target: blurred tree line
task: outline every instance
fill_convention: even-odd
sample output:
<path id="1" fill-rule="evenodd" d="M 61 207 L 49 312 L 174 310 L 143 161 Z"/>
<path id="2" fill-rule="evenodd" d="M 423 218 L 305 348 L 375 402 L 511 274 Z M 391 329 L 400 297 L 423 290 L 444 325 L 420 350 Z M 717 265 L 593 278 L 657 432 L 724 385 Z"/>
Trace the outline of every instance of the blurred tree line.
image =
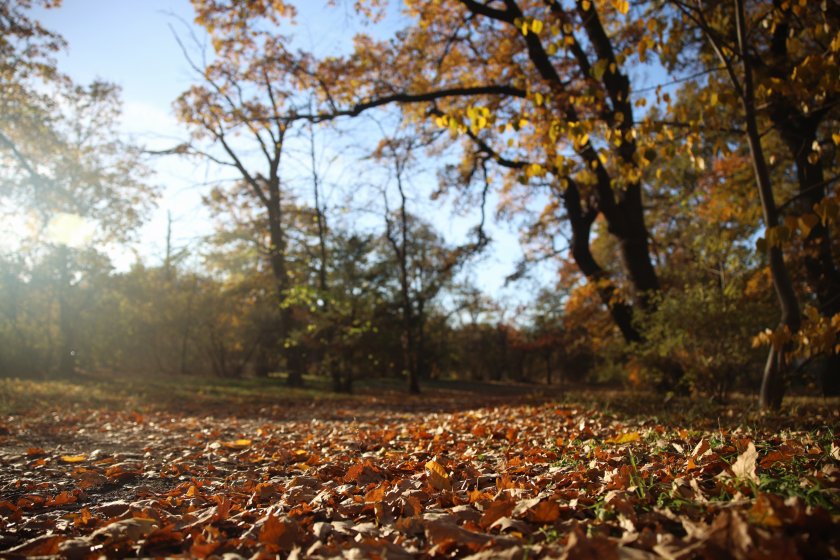
<path id="1" fill-rule="evenodd" d="M 51 376 L 61 373 L 68 347 L 73 359 L 73 372 L 186 375 L 210 374 L 226 377 L 287 375 L 291 349 L 307 377 L 324 374 L 337 390 L 351 390 L 354 379 L 404 376 L 402 293 L 398 267 L 386 236 L 341 232 L 331 234 L 328 247 L 332 257 L 327 276 L 331 290 L 319 291 L 311 254 L 315 245 L 296 244 L 290 259 L 293 277 L 298 280 L 287 301 L 297 328 L 281 339 L 276 331 L 277 319 L 285 310 L 278 305 L 268 264 L 258 255 L 251 255 L 227 234 L 216 237 L 218 251 L 208 254 L 199 272 L 189 265 L 185 251 L 154 267 L 138 263 L 126 271 L 115 271 L 107 258 L 93 249 L 41 248 L 38 254 L 5 254 L 0 262 L 0 372 L 17 376 Z M 411 306 L 424 317 L 418 327 L 415 359 L 419 379 L 448 378 L 561 382 L 570 377 L 579 380 L 592 356 L 569 354 L 562 325 L 562 310 L 557 301 L 543 303 L 545 311 L 530 328 L 519 328 L 501 321 L 498 307 L 474 288 L 457 282 L 450 272 L 433 287 L 411 292 Z M 419 275 L 411 278 L 411 286 L 420 286 L 433 258 L 448 250 L 429 224 L 412 217 L 411 250 L 417 249 L 410 268 Z M 66 330 L 72 332 L 72 344 L 65 345 Z M 308 217 L 307 209 L 300 209 L 300 218 Z"/>
<path id="2" fill-rule="evenodd" d="M 690 5 L 679 0 L 542 2 L 528 0 L 404 2 L 406 28 L 387 41 L 360 34 L 350 55 L 322 58 L 292 48 L 282 30 L 296 10 L 281 0 L 249 2 L 193 0 L 197 22 L 211 37 L 213 56 L 187 56 L 196 82 L 175 101 L 176 114 L 192 135 L 167 155 L 201 159 L 233 174 L 235 181 L 218 181 L 204 198 L 218 229 L 193 256 L 168 246 L 161 265 L 137 263 L 128 271 L 115 271 L 97 243 L 127 243 L 155 198 L 143 152 L 118 136 L 119 89 L 103 82 L 80 88 L 59 72 L 52 58 L 64 41 L 29 17 L 30 1 L 0 4 L 3 110 L 0 114 L 1 206 L 8 217 L 23 208 L 33 234 L 0 256 L 0 371 L 6 375 L 112 371 L 144 373 L 284 376 L 292 386 L 318 375 L 342 392 L 364 377 L 403 377 L 413 393 L 429 378 L 498 379 L 552 383 L 605 381 L 724 398 L 734 389 L 759 390 L 762 406 L 778 406 L 787 386 L 819 384 L 827 394 L 840 390 L 840 253 L 839 10 L 834 2 L 705 2 Z M 363 158 L 382 172 L 383 184 L 363 187 L 381 199 L 375 227 L 341 223 L 325 200 L 324 181 L 316 163 L 316 127 L 341 127 L 342 120 L 394 105 L 394 126 Z M 519 225 L 526 257 L 510 280 L 535 289 L 524 309 L 505 309 L 465 281 L 464 268 L 493 246 L 483 228 L 489 192 L 498 196 L 497 215 Z M 482 217 L 466 243 L 452 246 L 412 204 L 411 175 L 437 167 L 440 181 L 434 195 L 477 210 Z M 291 141 L 309 140 L 309 177 L 304 188 L 290 185 L 285 169 Z M 95 224 L 84 250 L 61 235 L 74 222 Z M 643 88 L 638 77 L 654 64 L 666 82 Z M 369 0 L 357 6 L 373 20 L 388 3 Z M 550 279 L 530 273 L 538 263 L 558 273 Z"/>

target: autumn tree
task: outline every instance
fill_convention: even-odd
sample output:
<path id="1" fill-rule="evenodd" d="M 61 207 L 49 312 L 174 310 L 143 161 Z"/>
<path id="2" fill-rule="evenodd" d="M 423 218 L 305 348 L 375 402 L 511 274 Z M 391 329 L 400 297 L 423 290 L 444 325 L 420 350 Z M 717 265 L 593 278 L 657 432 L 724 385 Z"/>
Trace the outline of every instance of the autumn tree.
<path id="1" fill-rule="evenodd" d="M 146 184 L 147 170 L 142 162 L 140 148 L 125 141 L 117 130 L 121 108 L 118 86 L 97 80 L 87 86 L 76 85 L 56 68 L 54 55 L 66 46 L 60 36 L 43 27 L 27 13 L 35 5 L 53 9 L 59 2 L 3 2 L 0 6 L 0 88 L 2 92 L 0 118 L 0 208 L 5 214 L 12 213 L 20 220 L 28 219 L 34 223 L 37 241 L 48 245 L 57 260 L 55 280 L 61 343 L 59 371 L 68 375 L 75 371 L 76 342 L 71 307 L 74 278 L 83 271 L 73 269 L 74 247 L 128 240 L 154 202 L 155 190 Z M 17 242 L 30 242 L 20 232 L 20 221 L 14 236 Z"/>
<path id="2" fill-rule="evenodd" d="M 649 31 L 635 22 L 622 20 L 630 5 L 624 1 L 598 7 L 587 0 L 569 8 L 559 3 L 450 1 L 437 3 L 408 2 L 405 8 L 416 24 L 402 31 L 395 42 L 376 42 L 370 37 L 358 36 L 353 54 L 345 58 L 326 58 L 318 66 L 319 92 L 328 109 L 308 116 L 316 120 L 331 119 L 394 103 L 402 104 L 414 118 L 442 126 L 456 134 L 475 137 L 486 156 L 500 162 L 511 162 L 524 182 L 534 177 L 549 177 L 556 184 L 555 197 L 572 189 L 568 211 L 579 241 L 577 253 L 588 276 L 606 288 L 602 296 L 628 339 L 637 338 L 628 305 L 611 284 L 606 272 L 585 252 L 592 216 L 602 212 L 620 243 L 623 263 L 640 304 L 660 286 L 649 254 L 639 171 L 649 162 L 648 153 L 638 148 L 642 132 L 634 118 L 630 82 L 624 66 L 643 49 L 637 46 Z M 264 18 L 290 11 L 286 3 L 257 2 L 248 10 L 238 10 L 234 4 L 198 2 L 199 12 L 228 23 L 235 21 L 244 29 L 256 28 Z M 231 25 L 213 29 L 218 42 L 230 41 L 240 32 Z"/>
<path id="3" fill-rule="evenodd" d="M 265 234 L 264 247 L 274 276 L 276 300 L 281 309 L 277 330 L 277 344 L 288 346 L 285 351 L 289 385 L 301 385 L 304 366 L 299 350 L 287 344 L 295 327 L 292 307 L 284 302 L 294 283 L 288 260 L 289 236 L 287 216 L 291 200 L 289 189 L 284 180 L 281 165 L 286 144 L 291 134 L 298 103 L 303 103 L 297 91 L 306 85 L 308 56 L 287 50 L 287 37 L 262 31 L 240 28 L 233 17 L 198 3 L 196 20 L 224 37 L 214 39 L 215 59 L 203 63 L 191 62 L 201 81 L 180 96 L 176 103 L 179 118 L 192 128 L 195 145 L 185 150 L 199 155 L 226 169 L 232 169 L 238 179 L 236 198 L 259 211 L 259 235 Z M 271 22 L 278 26 L 283 17 L 293 13 L 279 4 L 269 16 Z M 258 154 L 254 159 L 246 156 L 252 147 Z"/>
<path id="4" fill-rule="evenodd" d="M 698 61 L 710 68 L 708 87 L 701 95 L 713 105 L 730 102 L 740 107 L 744 124 L 744 135 L 751 154 L 766 231 L 763 239 L 782 313 L 779 329 L 763 337 L 772 345 L 765 371 L 760 400 L 764 406 L 778 406 L 784 391 L 780 373 L 790 365 L 783 352 L 801 324 L 798 298 L 782 255 L 783 244 L 794 257 L 800 255 L 795 246 L 801 242 L 803 263 L 809 291 L 815 296 L 823 319 L 816 321 L 828 325 L 840 299 L 837 269 L 832 252 L 830 224 L 834 221 L 825 197 L 829 183 L 825 181 L 822 167 L 826 160 L 819 137 L 822 124 L 831 120 L 837 94 L 835 80 L 826 79 L 828 68 L 836 67 L 836 48 L 832 47 L 830 29 L 837 15 L 825 3 L 821 6 L 781 2 L 769 4 L 711 3 L 702 11 L 696 6 L 674 1 L 684 20 L 675 20 L 675 27 L 685 24 L 702 34 L 706 43 L 696 47 L 701 55 L 690 61 L 695 68 Z M 773 188 L 773 161 L 788 161 L 798 184 L 798 193 L 781 205 L 776 202 L 781 190 Z M 788 150 L 787 158 L 776 152 L 766 157 L 768 137 L 763 137 L 762 126 L 769 126 Z M 830 347 L 826 367 L 836 369 L 838 354 Z M 833 338 L 829 327 L 824 335 L 803 335 L 799 340 Z M 693 35 L 682 31 L 671 32 L 676 38 Z M 805 343 L 805 353 L 814 353 Z"/>
<path id="5" fill-rule="evenodd" d="M 476 142 L 485 157 L 518 171 L 513 177 L 525 183 L 548 176 L 555 186 L 552 197 L 563 201 L 577 239 L 576 252 L 582 268 L 593 281 L 608 286 L 607 274 L 586 251 L 592 218 L 602 212 L 620 244 L 623 264 L 640 303 L 660 286 L 649 255 L 642 203 L 641 169 L 648 161 L 638 145 L 642 131 L 634 117 L 629 79 L 623 68 L 637 52 L 637 42 L 648 30 L 621 19 L 628 6 L 625 1 L 599 7 L 590 2 L 578 2 L 572 9 L 555 2 L 467 2 L 409 3 L 407 8 L 418 24 L 402 32 L 397 43 L 387 44 L 360 39 L 352 60 L 343 67 L 361 87 L 348 94 L 358 102 L 345 112 L 352 114 L 384 102 L 422 103 L 411 110 L 417 118 L 431 117 L 437 124 Z M 627 308 L 614 290 L 606 289 L 602 296 L 627 337 L 637 338 Z M 390 61 L 387 67 L 403 69 L 401 81 L 365 78 L 382 59 Z M 324 71 L 339 71 L 335 62 L 326 61 Z"/>
<path id="6" fill-rule="evenodd" d="M 395 163 L 395 178 L 398 194 L 397 208 L 391 210 L 386 198 L 385 219 L 386 225 L 384 237 L 390 250 L 398 275 L 398 288 L 402 330 L 403 371 L 406 375 L 409 393 L 420 393 L 419 377 L 429 371 L 425 353 L 426 323 L 429 312 L 427 308 L 442 289 L 445 282 L 451 278 L 460 259 L 456 252 L 448 250 L 429 225 L 409 213 L 407 206 L 408 197 L 405 170 L 406 159 L 410 154 L 400 154 L 390 141 L 384 141 L 380 147 L 391 146 Z"/>

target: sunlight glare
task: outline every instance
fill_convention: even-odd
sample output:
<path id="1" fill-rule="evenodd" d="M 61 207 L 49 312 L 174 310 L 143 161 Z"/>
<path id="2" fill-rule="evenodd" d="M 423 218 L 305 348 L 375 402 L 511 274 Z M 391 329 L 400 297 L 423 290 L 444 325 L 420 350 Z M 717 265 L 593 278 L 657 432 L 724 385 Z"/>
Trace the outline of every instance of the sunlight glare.
<path id="1" fill-rule="evenodd" d="M 88 244 L 92 241 L 95 231 L 95 224 L 89 220 L 77 214 L 61 212 L 56 214 L 51 218 L 44 231 L 45 237 L 49 242 L 60 244 L 72 248 L 80 248 Z"/>

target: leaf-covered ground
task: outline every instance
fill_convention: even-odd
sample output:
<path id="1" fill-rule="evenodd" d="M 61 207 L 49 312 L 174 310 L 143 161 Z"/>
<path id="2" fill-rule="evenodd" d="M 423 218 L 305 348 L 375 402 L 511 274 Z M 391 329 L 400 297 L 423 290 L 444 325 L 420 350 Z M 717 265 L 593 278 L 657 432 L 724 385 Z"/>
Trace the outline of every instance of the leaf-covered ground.
<path id="1" fill-rule="evenodd" d="M 533 394 L 523 387 L 438 387 L 417 398 L 391 392 L 325 400 L 314 393 L 289 393 L 279 386 L 223 385 L 198 393 L 195 385 L 160 386 L 153 392 L 91 384 L 47 384 L 6 380 L 0 388 L 0 557 L 56 555 L 69 558 L 149 556 L 351 558 L 631 558 L 831 558 L 840 556 L 840 446 L 836 400 L 800 404 L 775 417 L 753 413 L 747 400 L 730 407 L 697 406 L 631 394 Z"/>

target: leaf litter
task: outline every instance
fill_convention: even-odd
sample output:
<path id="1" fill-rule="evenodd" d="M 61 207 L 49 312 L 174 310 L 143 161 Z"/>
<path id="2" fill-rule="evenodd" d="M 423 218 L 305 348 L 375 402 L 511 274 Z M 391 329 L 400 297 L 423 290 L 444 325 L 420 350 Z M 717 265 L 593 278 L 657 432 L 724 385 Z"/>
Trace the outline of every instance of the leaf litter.
<path id="1" fill-rule="evenodd" d="M 780 427 L 723 428 L 696 421 L 685 425 L 606 412 L 596 406 L 496 401 L 444 412 L 420 411 L 398 404 L 376 407 L 363 399 L 349 403 L 264 407 L 250 414 L 217 409 L 198 414 L 166 410 L 120 411 L 94 408 L 33 411 L 3 419 L 0 440 L 0 557 L 56 556 L 74 559 L 167 556 L 206 558 L 510 558 L 643 559 L 724 558 L 828 558 L 840 556 L 840 464 L 835 423 L 806 431 Z"/>

